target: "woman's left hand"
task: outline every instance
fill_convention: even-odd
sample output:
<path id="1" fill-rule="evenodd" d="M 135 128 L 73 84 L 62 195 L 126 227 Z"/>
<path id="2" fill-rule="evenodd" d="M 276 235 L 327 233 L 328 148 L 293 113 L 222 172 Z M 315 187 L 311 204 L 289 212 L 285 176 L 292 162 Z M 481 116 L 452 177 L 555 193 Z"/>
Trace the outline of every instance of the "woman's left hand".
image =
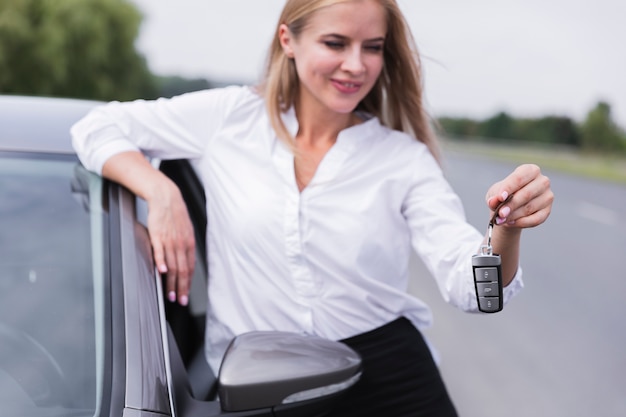
<path id="1" fill-rule="evenodd" d="M 499 208 L 496 219 L 496 224 L 517 228 L 531 228 L 542 224 L 550 215 L 554 197 L 548 177 L 542 174 L 540 168 L 533 164 L 526 164 L 518 166 L 509 176 L 489 187 L 486 198 L 489 208 L 493 211 L 513 193 L 511 200 Z"/>

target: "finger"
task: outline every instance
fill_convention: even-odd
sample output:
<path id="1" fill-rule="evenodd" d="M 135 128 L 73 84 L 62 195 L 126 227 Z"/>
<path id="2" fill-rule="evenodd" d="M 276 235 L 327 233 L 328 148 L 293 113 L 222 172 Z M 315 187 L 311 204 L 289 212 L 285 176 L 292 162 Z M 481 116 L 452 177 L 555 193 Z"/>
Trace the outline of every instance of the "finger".
<path id="1" fill-rule="evenodd" d="M 170 302 L 175 302 L 177 298 L 176 288 L 178 273 L 175 251 L 174 251 L 171 246 L 166 248 L 165 254 L 166 260 L 168 267 L 166 276 L 165 285 L 167 297 Z"/>
<path id="2" fill-rule="evenodd" d="M 507 220 L 509 223 L 514 224 L 518 227 L 534 227 L 544 222 L 550 214 L 554 196 L 551 190 L 548 189 L 537 193 L 521 205 L 511 212 L 511 214 Z"/>
<path id="3" fill-rule="evenodd" d="M 527 185 L 535 180 L 541 173 L 541 172 L 538 166 L 533 164 L 525 164 L 519 166 L 510 174 L 507 177 L 490 188 L 487 198 L 489 206 L 493 211 L 499 203 L 505 200 L 512 194 L 516 194 Z"/>
<path id="4" fill-rule="evenodd" d="M 152 238 L 151 246 L 152 246 L 154 262 L 156 266 L 158 271 L 162 274 L 167 273 L 168 270 L 163 246 L 158 238 Z"/>
<path id="5" fill-rule="evenodd" d="M 505 200 L 499 202 L 493 210 L 492 217 L 490 221 L 491 223 L 502 224 L 510 213 L 511 209 L 508 204 L 514 196 L 514 194 L 510 194 Z M 502 195 L 503 197 L 507 195 L 505 191 Z"/>
<path id="6" fill-rule="evenodd" d="M 487 203 L 490 209 L 492 210 L 496 210 L 496 208 L 508 199 L 512 198 L 512 194 L 509 194 L 509 192 L 505 190 L 501 190 L 500 192 L 489 197 L 487 197 Z"/>
<path id="7" fill-rule="evenodd" d="M 164 263 L 166 265 L 165 272 L 165 290 L 167 298 L 170 302 L 175 302 L 177 298 L 176 289 L 176 284 L 178 273 L 176 254 L 173 243 L 170 239 L 167 239 L 162 243 Z"/>
<path id="8" fill-rule="evenodd" d="M 172 302 L 176 300 L 175 286 L 172 284 L 173 272 L 175 272 L 175 268 L 168 267 L 169 263 L 167 258 L 171 258 L 167 255 L 168 249 L 163 244 L 160 238 L 156 237 L 156 233 L 150 233 L 150 237 L 154 262 L 158 271 L 161 275 L 165 275 L 165 289 L 168 300 Z"/>
<path id="9" fill-rule="evenodd" d="M 152 245 L 154 261 L 159 273 L 166 276 L 165 283 L 166 296 L 170 302 L 176 301 L 175 282 L 175 268 L 168 268 L 167 251 L 158 239 L 153 239 Z"/>
<path id="10" fill-rule="evenodd" d="M 188 299 L 189 289 L 193 272 L 193 265 L 195 258 L 192 252 L 187 249 L 182 249 L 177 252 L 178 272 L 176 287 L 177 297 L 179 304 L 186 306 L 188 303 Z"/>
<path id="11" fill-rule="evenodd" d="M 505 224 L 508 226 L 513 226 L 519 228 L 532 228 L 540 225 L 546 221 L 551 211 L 549 207 L 545 207 L 526 216 L 521 217 L 516 219 L 510 220 Z"/>
<path id="12" fill-rule="evenodd" d="M 525 187 L 530 184 L 541 175 L 541 170 L 536 164 L 525 164 L 519 166 L 508 176 L 502 181 L 504 189 L 511 194 L 516 194 Z"/>

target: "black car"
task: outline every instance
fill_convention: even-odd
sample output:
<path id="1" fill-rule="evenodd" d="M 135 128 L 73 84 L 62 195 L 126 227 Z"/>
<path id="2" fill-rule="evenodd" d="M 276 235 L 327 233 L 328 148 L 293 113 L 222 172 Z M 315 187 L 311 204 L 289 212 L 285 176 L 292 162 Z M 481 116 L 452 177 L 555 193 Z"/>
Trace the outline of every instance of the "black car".
<path id="1" fill-rule="evenodd" d="M 279 332 L 253 332 L 236 337 L 224 357 L 218 377 L 214 377 L 203 356 L 204 320 L 206 303 L 205 196 L 189 160 L 161 162 L 161 169 L 180 185 L 197 231 L 198 262 L 188 307 L 165 302 L 162 295 L 162 278 L 156 271 L 145 224 L 146 204 L 122 187 L 84 169 L 71 148 L 69 127 L 98 102 L 0 95 L 0 417 L 123 416 L 177 416 L 181 417 L 238 416 L 321 416 L 360 378 L 361 358 L 344 344 L 308 336 Z"/>

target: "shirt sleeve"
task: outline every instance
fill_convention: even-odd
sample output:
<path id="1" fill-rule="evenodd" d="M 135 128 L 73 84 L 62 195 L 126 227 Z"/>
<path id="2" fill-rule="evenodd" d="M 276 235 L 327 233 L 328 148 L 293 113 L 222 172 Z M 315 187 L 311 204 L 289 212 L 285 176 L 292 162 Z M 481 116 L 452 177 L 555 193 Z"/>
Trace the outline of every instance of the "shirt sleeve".
<path id="1" fill-rule="evenodd" d="M 171 98 L 162 98 L 155 100 L 139 100 L 121 103 L 114 101 L 95 108 L 71 128 L 72 142 L 78 156 L 87 169 L 100 173 L 105 162 L 114 155 L 126 151 L 140 151 L 148 156 L 161 159 L 198 158 L 204 153 L 212 137 L 243 95 L 248 92 L 247 87 L 228 87 L 226 88 L 205 90 L 185 94 Z"/>
<path id="2" fill-rule="evenodd" d="M 412 246 L 436 281 L 439 289 L 445 301 L 465 311 L 478 311 L 473 277 L 471 257 L 478 252 L 484 236 L 466 221 L 465 213 L 460 199 L 445 178 L 439 166 L 430 153 L 424 147 L 414 171 L 414 178 L 403 208 L 403 212 L 410 230 Z M 506 304 L 523 286 L 521 268 L 518 268 L 515 278 L 503 291 L 503 303 Z"/>

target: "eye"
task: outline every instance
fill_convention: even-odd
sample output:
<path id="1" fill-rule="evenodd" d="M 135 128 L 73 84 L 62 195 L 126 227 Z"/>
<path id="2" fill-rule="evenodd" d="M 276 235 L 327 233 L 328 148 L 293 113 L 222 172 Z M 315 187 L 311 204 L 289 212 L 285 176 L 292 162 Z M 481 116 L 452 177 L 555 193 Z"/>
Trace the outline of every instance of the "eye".
<path id="1" fill-rule="evenodd" d="M 324 43 L 328 48 L 336 50 L 342 49 L 344 47 L 344 43 L 340 41 L 324 41 Z"/>
<path id="2" fill-rule="evenodd" d="M 372 45 L 368 45 L 364 46 L 364 49 L 367 51 L 374 53 L 379 53 L 383 51 L 383 44 L 374 44 Z"/>

